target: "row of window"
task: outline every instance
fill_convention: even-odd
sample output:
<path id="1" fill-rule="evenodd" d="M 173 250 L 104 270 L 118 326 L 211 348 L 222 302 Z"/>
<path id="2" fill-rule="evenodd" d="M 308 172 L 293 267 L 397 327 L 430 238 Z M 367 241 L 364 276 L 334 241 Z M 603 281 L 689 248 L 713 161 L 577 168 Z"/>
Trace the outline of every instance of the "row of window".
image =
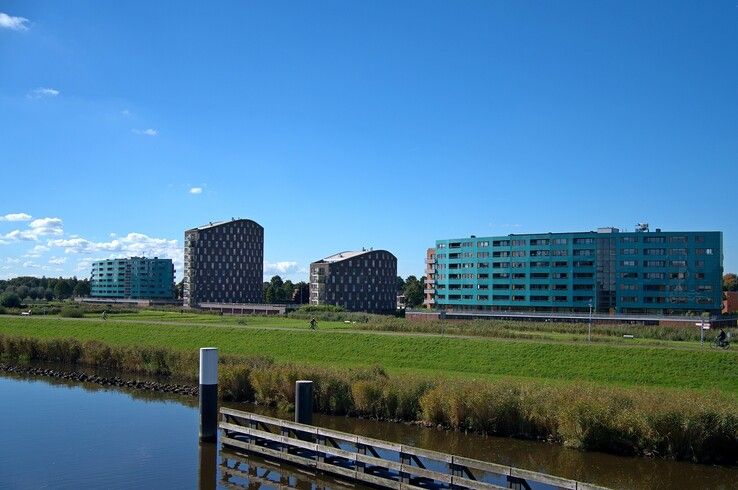
<path id="1" fill-rule="evenodd" d="M 493 247 L 524 246 L 528 245 L 533 246 L 562 245 L 567 245 L 570 240 L 566 238 L 534 238 L 529 240 L 523 239 L 495 240 L 491 243 Z M 688 236 L 684 235 L 678 236 L 643 236 L 643 243 L 688 243 Z M 448 242 L 448 248 L 467 248 L 475 246 L 473 241 L 466 241 L 462 242 Z M 592 244 L 596 243 L 596 238 L 592 237 L 580 237 L 571 239 L 573 244 Z M 639 236 L 630 235 L 620 237 L 620 243 L 639 243 Z M 480 248 L 489 247 L 490 242 L 486 240 L 476 241 L 476 246 Z M 704 243 L 705 239 L 704 235 L 696 235 L 694 238 L 695 243 Z M 440 243 L 436 248 L 443 249 L 447 247 L 446 243 Z M 604 237 L 601 239 L 608 239 Z"/>
<path id="2" fill-rule="evenodd" d="M 540 273 L 536 272 L 531 272 L 529 278 L 536 279 L 545 279 L 549 278 L 558 279 L 565 279 L 570 277 L 577 278 L 593 278 L 595 273 L 589 272 L 577 272 L 570 274 L 567 272 Z M 452 279 L 489 279 L 490 273 L 481 273 L 477 274 L 469 273 L 451 273 L 449 274 L 437 274 L 435 278 L 439 280 Z M 493 273 L 491 278 L 498 279 L 505 279 L 509 278 L 518 279 L 523 279 L 529 276 L 527 273 Z"/>
<path id="3" fill-rule="evenodd" d="M 621 272 L 619 277 L 626 279 L 636 279 L 640 277 L 644 279 L 686 279 L 690 276 L 688 272 L 671 272 L 667 273 L 663 272 L 647 272 L 639 274 L 638 272 Z M 705 273 L 697 272 L 693 274 L 695 279 L 705 279 Z"/>
<path id="4" fill-rule="evenodd" d="M 501 295 L 493 294 L 491 297 L 492 301 L 504 301 L 523 302 L 527 301 L 536 302 L 570 302 L 569 296 L 558 295 L 554 296 L 540 295 Z M 448 296 L 444 295 L 436 295 L 438 300 L 467 300 L 488 301 L 491 295 L 481 294 L 477 295 L 465 294 L 449 294 Z M 593 296 L 574 296 L 570 299 L 575 302 L 588 302 L 593 300 Z"/>

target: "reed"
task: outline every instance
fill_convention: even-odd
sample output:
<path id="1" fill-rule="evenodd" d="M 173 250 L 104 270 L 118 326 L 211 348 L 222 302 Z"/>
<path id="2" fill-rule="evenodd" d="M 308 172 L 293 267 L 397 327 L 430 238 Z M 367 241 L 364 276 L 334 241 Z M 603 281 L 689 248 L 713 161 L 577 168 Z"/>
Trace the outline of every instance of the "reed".
<path id="1" fill-rule="evenodd" d="M 650 455 L 698 462 L 735 465 L 738 461 L 738 401 L 717 391 L 707 393 L 681 389 L 611 387 L 586 383 L 549 383 L 506 378 L 495 380 L 465 380 L 389 374 L 380 367 L 344 369 L 275 362 L 266 356 L 222 356 L 219 385 L 223 400 L 256 402 L 285 409 L 292 409 L 295 380 L 310 379 L 314 381 L 314 406 L 318 412 L 431 424 L 457 430 L 465 430 L 494 435 L 543 440 L 581 449 L 628 455 Z M 196 354 L 162 348 L 113 346 L 97 341 L 80 342 L 74 339 L 43 339 L 0 335 L 0 359 L 6 362 L 50 362 L 106 368 L 129 372 L 174 376 L 195 383 L 198 359 Z"/>

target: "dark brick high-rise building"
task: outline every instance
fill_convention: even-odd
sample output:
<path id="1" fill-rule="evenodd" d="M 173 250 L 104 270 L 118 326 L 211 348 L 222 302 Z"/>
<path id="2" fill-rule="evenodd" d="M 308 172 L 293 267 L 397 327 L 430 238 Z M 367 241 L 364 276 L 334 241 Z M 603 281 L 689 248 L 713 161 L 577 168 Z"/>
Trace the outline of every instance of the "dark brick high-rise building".
<path id="1" fill-rule="evenodd" d="M 340 306 L 349 311 L 361 311 L 377 313 L 395 311 L 397 296 L 397 258 L 392 254 L 384 250 L 363 250 L 365 251 L 342 252 L 312 263 L 310 267 L 310 304 L 316 305 L 327 304 Z"/>
<path id="2" fill-rule="evenodd" d="M 252 220 L 244 219 L 234 219 L 230 221 L 217 222 L 185 231 L 184 262 L 184 305 L 195 307 L 201 303 L 261 303 L 263 293 L 263 266 L 264 230 L 262 226 Z"/>

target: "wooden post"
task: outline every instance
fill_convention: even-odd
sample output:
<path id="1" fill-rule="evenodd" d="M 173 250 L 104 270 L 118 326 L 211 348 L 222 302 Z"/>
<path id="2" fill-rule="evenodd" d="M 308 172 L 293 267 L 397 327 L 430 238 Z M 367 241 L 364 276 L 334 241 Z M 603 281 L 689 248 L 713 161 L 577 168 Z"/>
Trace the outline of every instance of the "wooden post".
<path id="1" fill-rule="evenodd" d="M 200 348 L 199 397 L 200 423 L 200 440 L 204 442 L 215 442 L 217 439 L 217 418 L 218 414 L 217 405 L 217 375 L 218 353 L 217 348 Z"/>
<path id="2" fill-rule="evenodd" d="M 308 425 L 312 425 L 312 414 L 313 410 L 312 406 L 313 392 L 313 382 L 306 380 L 296 380 L 295 395 L 295 422 Z"/>

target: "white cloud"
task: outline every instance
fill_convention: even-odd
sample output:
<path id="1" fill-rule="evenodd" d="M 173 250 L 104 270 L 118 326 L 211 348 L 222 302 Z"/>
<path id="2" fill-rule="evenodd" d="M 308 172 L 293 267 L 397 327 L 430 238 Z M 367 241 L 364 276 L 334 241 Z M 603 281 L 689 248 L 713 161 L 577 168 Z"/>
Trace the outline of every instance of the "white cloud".
<path id="1" fill-rule="evenodd" d="M 12 30 L 19 31 L 23 31 L 28 30 L 27 23 L 30 21 L 26 18 L 17 16 L 11 16 L 5 13 L 0 12 L 0 28 L 6 28 Z"/>
<path id="2" fill-rule="evenodd" d="M 21 265 L 25 268 L 40 268 L 40 265 L 34 262 L 30 261 L 26 261 Z"/>
<path id="3" fill-rule="evenodd" d="M 38 258 L 39 257 L 44 253 L 49 251 L 50 249 L 49 247 L 42 245 L 35 245 L 26 255 L 25 253 L 24 257 L 34 258 Z"/>
<path id="4" fill-rule="evenodd" d="M 127 109 L 123 110 L 119 113 L 123 116 L 128 117 L 132 116 L 132 112 Z"/>
<path id="5" fill-rule="evenodd" d="M 189 191 L 190 194 L 196 194 L 194 195 L 202 194 L 203 190 L 203 188 L 201 187 L 191 187 Z"/>
<path id="6" fill-rule="evenodd" d="M 285 274 L 291 274 L 299 271 L 299 266 L 297 262 L 293 261 L 282 261 L 273 263 L 265 260 L 264 265 L 264 275 Z"/>
<path id="7" fill-rule="evenodd" d="M 16 258 L 8 257 L 5 260 L 5 262 L 11 264 L 20 262 L 20 259 Z"/>
<path id="8" fill-rule="evenodd" d="M 32 218 L 32 216 L 26 213 L 10 213 L 0 217 L 0 221 L 16 222 L 25 221 L 30 221 Z"/>
<path id="9" fill-rule="evenodd" d="M 51 257 L 48 262 L 50 263 L 48 264 L 61 265 L 65 263 L 66 263 L 67 259 L 66 257 Z"/>
<path id="10" fill-rule="evenodd" d="M 131 129 L 134 134 L 146 136 L 157 136 L 159 132 L 155 129 L 149 128 L 147 129 Z"/>
<path id="11" fill-rule="evenodd" d="M 48 247 L 63 249 L 66 254 L 76 254 L 95 255 L 100 257 L 95 258 L 91 257 L 77 260 L 77 271 L 88 269 L 94 260 L 116 257 L 147 256 L 173 259 L 176 271 L 183 271 L 183 251 L 176 239 L 172 240 L 152 237 L 139 233 L 129 233 L 121 238 L 114 238 L 109 241 L 98 242 L 79 237 L 54 239 L 47 242 Z"/>
<path id="12" fill-rule="evenodd" d="M 59 236 L 63 234 L 63 223 L 61 219 L 57 218 L 40 218 L 30 222 L 27 230 L 14 230 L 4 235 L 0 235 L 0 240 L 9 241 L 25 240 L 28 241 L 36 241 L 41 237 L 53 235 L 54 236 Z"/>
<path id="13" fill-rule="evenodd" d="M 56 89 L 40 87 L 34 90 L 26 96 L 29 98 L 38 99 L 48 97 L 55 97 L 59 95 L 60 91 Z"/>

